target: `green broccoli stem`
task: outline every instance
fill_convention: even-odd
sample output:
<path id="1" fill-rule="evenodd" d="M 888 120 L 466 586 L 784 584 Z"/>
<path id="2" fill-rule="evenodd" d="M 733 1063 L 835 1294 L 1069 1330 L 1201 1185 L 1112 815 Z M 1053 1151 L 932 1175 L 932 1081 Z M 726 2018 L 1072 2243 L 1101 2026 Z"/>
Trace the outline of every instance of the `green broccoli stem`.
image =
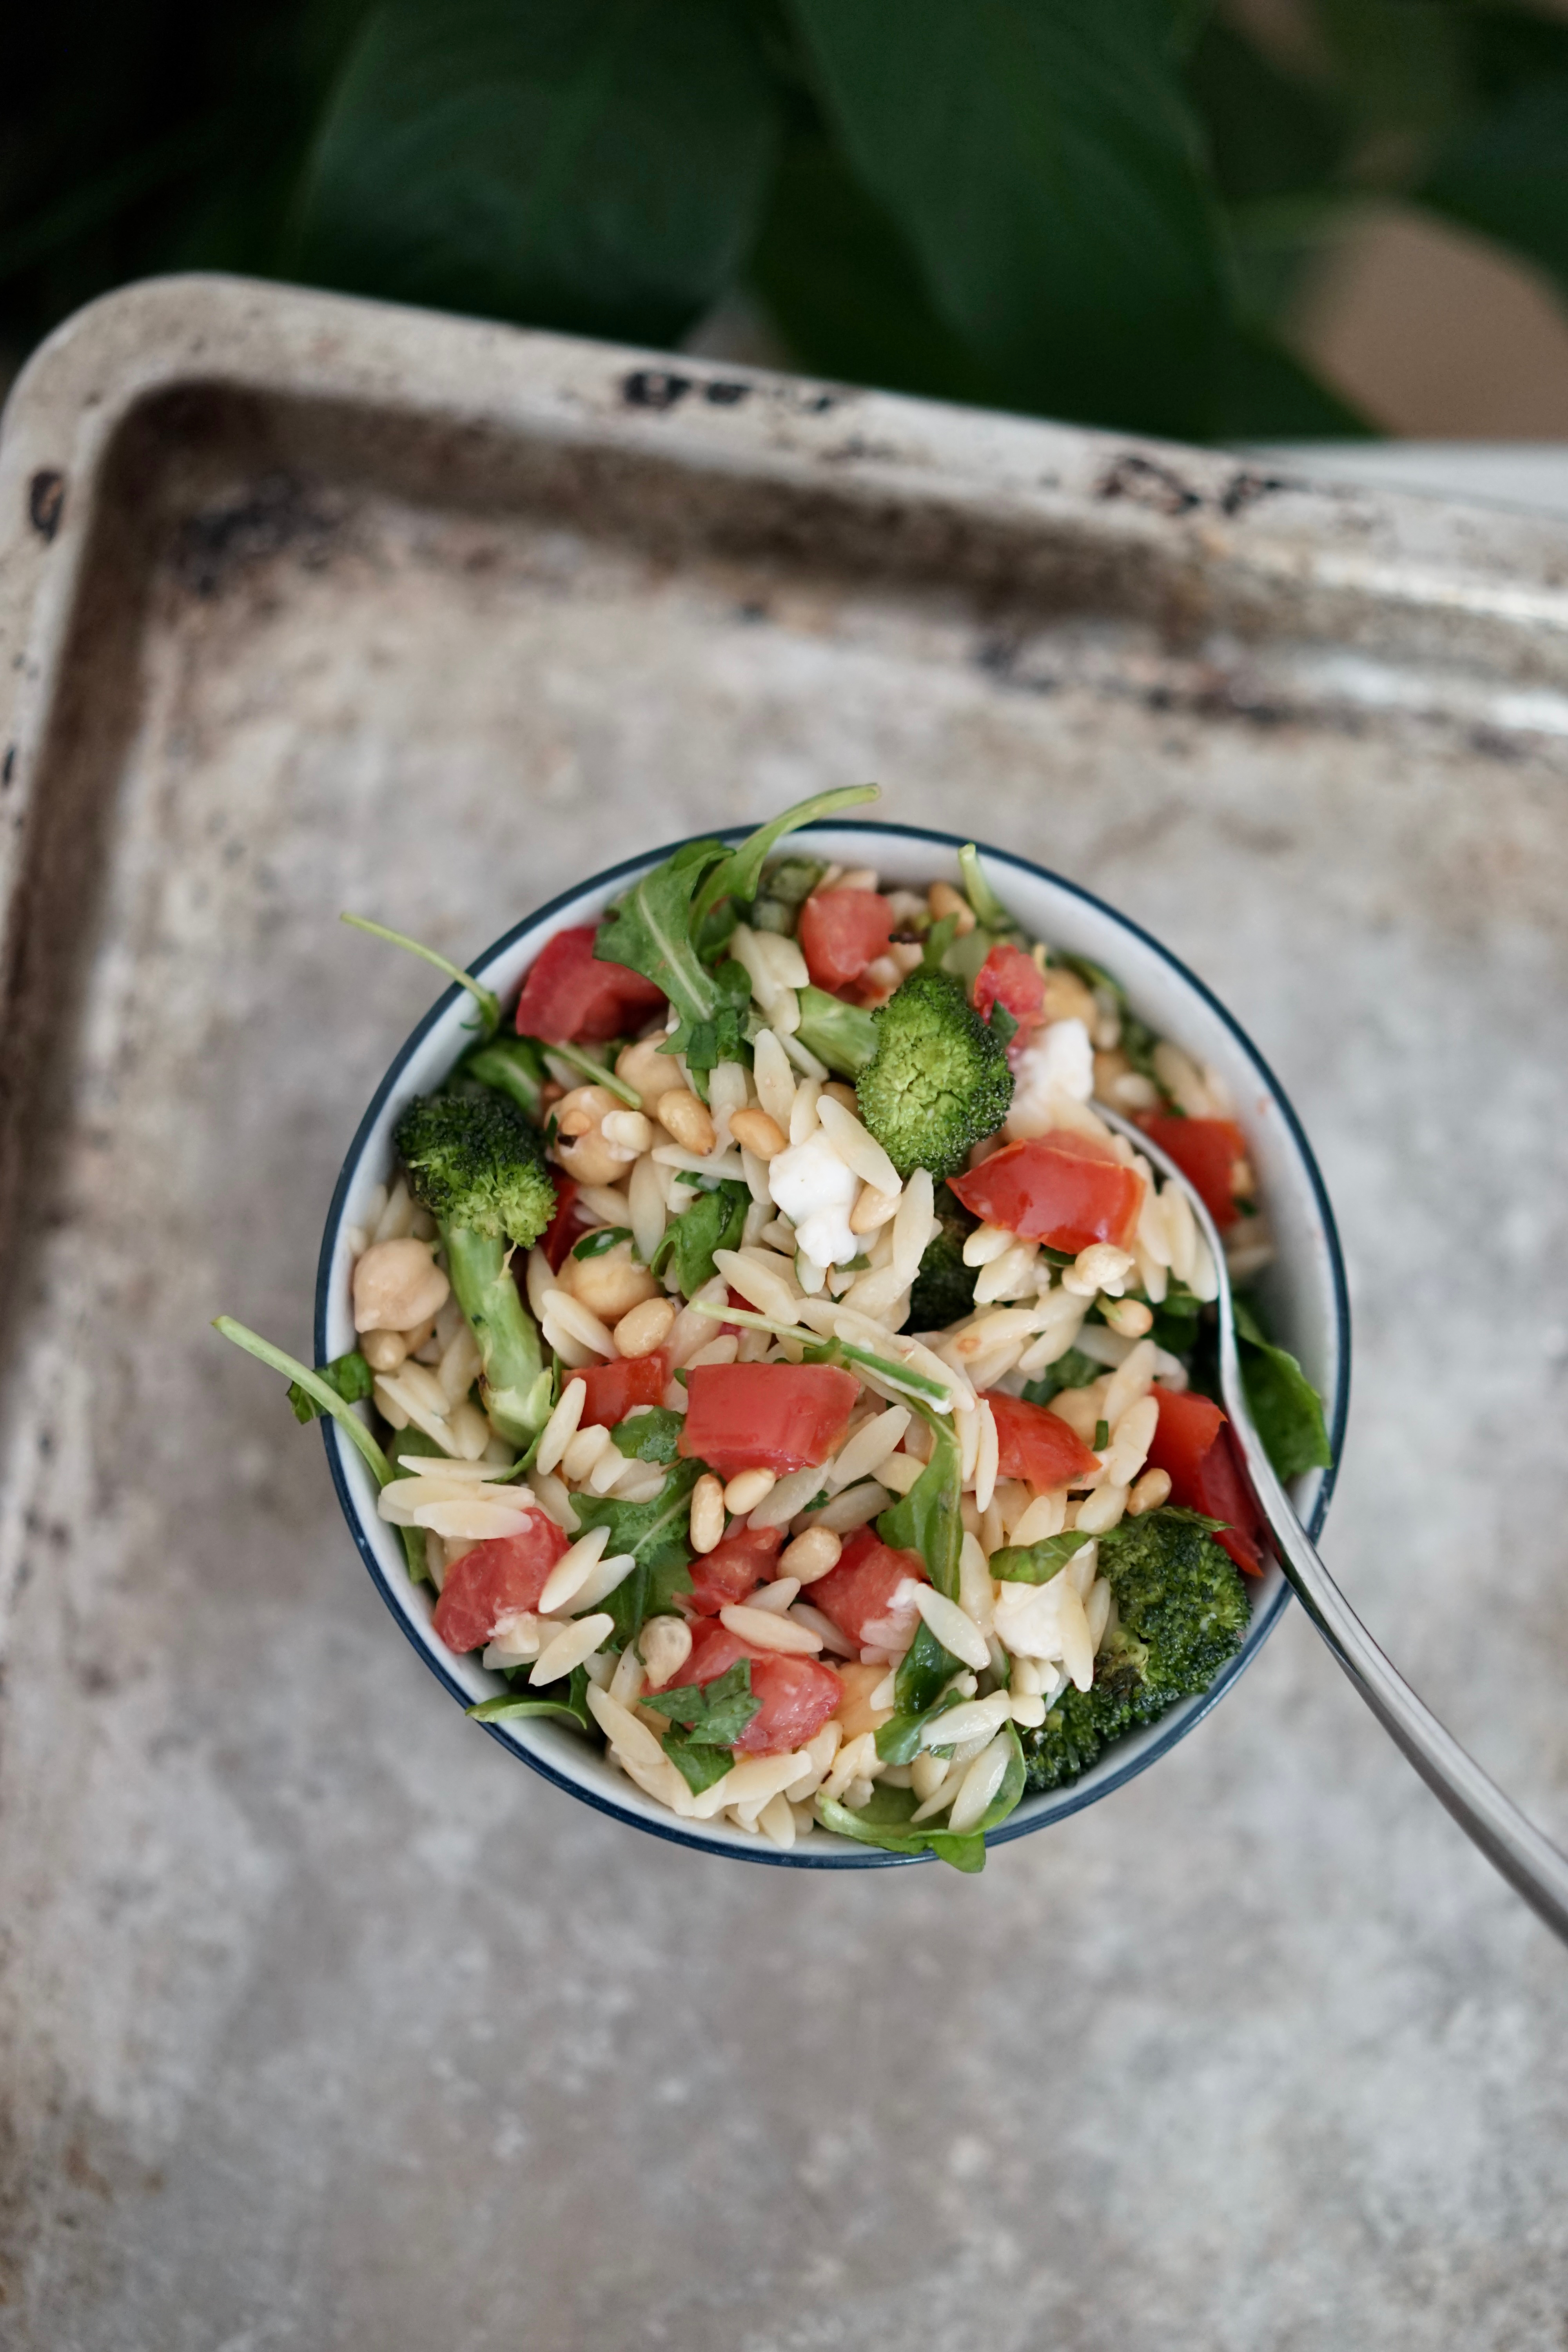
<path id="1" fill-rule="evenodd" d="M 470 1051 L 453 1076 L 468 1076 L 510 1099 L 534 1124 L 540 1120 L 542 1087 L 547 1075 L 540 1051 L 529 1041 L 515 1038 L 494 1040 Z"/>
<path id="2" fill-rule="evenodd" d="M 796 1034 L 803 1045 L 836 1072 L 853 1080 L 870 1061 L 876 1050 L 876 1033 L 871 1014 L 810 985 L 799 991 L 800 1018 Z"/>
<path id="3" fill-rule="evenodd" d="M 543 1426 L 552 1408 L 552 1373 L 544 1361 L 540 1331 L 521 1297 L 510 1266 L 510 1247 L 502 1238 L 488 1236 L 471 1229 L 445 1223 L 439 1228 L 453 1288 L 481 1354 L 481 1387 L 487 1412 L 500 1435 L 525 1449 Z"/>

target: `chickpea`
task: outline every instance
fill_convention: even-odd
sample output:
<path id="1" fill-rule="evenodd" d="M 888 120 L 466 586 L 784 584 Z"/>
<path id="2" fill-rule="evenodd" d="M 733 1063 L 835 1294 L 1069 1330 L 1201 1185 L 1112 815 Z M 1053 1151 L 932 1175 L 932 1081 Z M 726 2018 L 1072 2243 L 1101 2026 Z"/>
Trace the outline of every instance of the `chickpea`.
<path id="1" fill-rule="evenodd" d="M 976 918 L 966 898 L 944 881 L 931 884 L 928 893 L 928 908 L 933 923 L 952 916 L 956 918 L 956 934 L 962 938 L 974 929 Z"/>
<path id="2" fill-rule="evenodd" d="M 657 1279 L 634 1258 L 630 1243 L 623 1242 L 598 1255 L 580 1257 L 570 1254 L 563 1261 L 559 1278 L 562 1286 L 601 1320 L 612 1326 L 633 1308 L 663 1294 Z"/>
<path id="3" fill-rule="evenodd" d="M 661 1038 L 644 1039 L 625 1047 L 616 1059 L 616 1074 L 638 1092 L 645 1111 L 656 1111 L 659 1097 L 683 1086 L 677 1058 L 660 1051 Z"/>
<path id="4" fill-rule="evenodd" d="M 359 1258 L 352 1279 L 355 1331 L 385 1330 L 410 1331 L 437 1313 L 451 1293 L 447 1276 L 435 1265 L 430 1243 L 410 1237 L 372 1244 Z"/>
<path id="5" fill-rule="evenodd" d="M 626 1108 L 608 1089 L 595 1084 L 571 1089 L 556 1107 L 556 1159 L 579 1183 L 601 1185 L 617 1181 L 633 1155 L 606 1140 L 602 1129 L 605 1117 Z"/>

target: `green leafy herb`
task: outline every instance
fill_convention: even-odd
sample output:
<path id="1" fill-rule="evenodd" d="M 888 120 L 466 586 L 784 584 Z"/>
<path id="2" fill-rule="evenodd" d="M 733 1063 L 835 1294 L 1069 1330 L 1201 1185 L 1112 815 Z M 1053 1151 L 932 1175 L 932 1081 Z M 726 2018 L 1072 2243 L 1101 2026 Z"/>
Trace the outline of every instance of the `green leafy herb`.
<path id="1" fill-rule="evenodd" d="M 574 1246 L 571 1255 L 574 1259 L 584 1260 L 595 1258 L 606 1253 L 623 1242 L 630 1241 L 633 1237 L 629 1228 L 616 1226 L 599 1229 L 586 1235 Z"/>
<path id="2" fill-rule="evenodd" d="M 488 1038 L 499 1028 L 501 1015 L 499 997 L 472 976 L 443 955 L 410 937 L 364 918 L 345 912 L 339 919 L 348 926 L 401 948 L 439 971 L 447 980 L 464 988 L 470 994 L 479 1009 L 482 1034 Z"/>
<path id="3" fill-rule="evenodd" d="M 945 916 L 931 924 L 923 940 L 922 962 L 926 968 L 942 968 L 945 958 L 957 935 L 958 919 L 956 912 Z"/>
<path id="4" fill-rule="evenodd" d="M 993 1801 L 972 1830 L 957 1834 L 941 1828 L 939 1817 L 928 1824 L 910 1825 L 910 1818 L 919 1803 L 914 1792 L 878 1785 L 868 1804 L 858 1811 L 826 1800 L 818 1807 L 825 1826 L 837 1832 L 896 1853 L 914 1854 L 925 1851 L 968 1874 L 984 1868 L 984 1832 L 1000 1825 L 1014 1811 L 1027 1786 L 1026 1760 L 1015 1727 L 1006 1727 L 1010 1750 L 1005 1777 Z"/>
<path id="5" fill-rule="evenodd" d="M 321 1378 L 331 1385 L 346 1403 L 357 1402 L 371 1395 L 375 1376 L 363 1354 L 353 1349 L 317 1370 Z M 286 1394 L 298 1422 L 305 1425 L 319 1417 L 325 1408 L 296 1381 L 291 1381 Z"/>
<path id="6" fill-rule="evenodd" d="M 731 1750 L 760 1707 L 761 1701 L 751 1690 L 751 1660 L 742 1658 L 706 1686 L 684 1685 L 644 1697 L 644 1706 L 672 1719 L 672 1727 L 660 1743 L 695 1794 L 712 1785 L 728 1772 L 734 1761 Z"/>
<path id="7" fill-rule="evenodd" d="M 654 1253 L 650 1271 L 658 1276 L 672 1262 L 682 1295 L 689 1300 L 714 1276 L 716 1250 L 734 1250 L 740 1245 L 751 1197 L 748 1185 L 736 1180 L 722 1179 L 710 1190 L 700 1191 L 689 1208 L 672 1218 Z"/>
<path id="8" fill-rule="evenodd" d="M 1017 1033 L 1020 1024 L 998 997 L 993 1004 L 988 1024 L 1004 1045 L 1007 1045 Z"/>
<path id="9" fill-rule="evenodd" d="M 1098 1453 L 1104 1453 L 1110 1445 L 1110 1427 L 1107 1421 L 1100 1419 L 1096 1422 L 1092 1449 Z"/>
<path id="10" fill-rule="evenodd" d="M 1100 1377 L 1104 1368 L 1076 1348 L 1070 1348 L 1037 1377 L 1026 1383 L 1023 1391 L 1024 1400 L 1037 1404 L 1048 1405 L 1054 1397 L 1065 1390 L 1087 1387 Z"/>
<path id="11" fill-rule="evenodd" d="M 784 935 L 795 934 L 801 908 L 828 869 L 823 862 L 797 853 L 772 861 L 764 867 L 756 897 L 747 915 L 752 928 Z"/>
<path id="12" fill-rule="evenodd" d="M 684 1416 L 665 1407 L 650 1407 L 635 1412 L 610 1430 L 612 1443 L 626 1457 L 666 1465 L 675 1460 Z"/>
<path id="13" fill-rule="evenodd" d="M 572 1722 L 586 1733 L 595 1728 L 585 1698 L 588 1677 L 582 1664 L 572 1669 L 567 1696 L 562 1696 L 554 1685 L 547 1686 L 548 1692 L 525 1686 L 473 1705 L 465 1711 L 472 1719 L 483 1722 L 496 1722 L 527 1717 L 553 1717 Z"/>
<path id="14" fill-rule="evenodd" d="M 644 1503 L 578 1493 L 573 1498 L 581 1530 L 605 1525 L 609 1530 L 608 1555 L 631 1553 L 637 1565 L 600 1604 L 614 1619 L 614 1627 L 605 1646 L 619 1651 L 634 1639 L 649 1616 L 676 1612 L 679 1595 L 690 1591 L 689 1496 L 705 1465 L 691 1459 L 675 1462 L 658 1495 Z"/>
<path id="15" fill-rule="evenodd" d="M 742 968 L 731 961 L 711 970 L 699 943 L 704 919 L 727 898 L 744 904 L 754 897 L 764 862 L 779 838 L 805 824 L 877 797 L 876 786 L 847 787 L 814 796 L 785 812 L 733 849 L 712 838 L 688 844 L 635 884 L 600 922 L 595 954 L 640 972 L 662 990 L 679 1017 L 679 1026 L 665 1050 L 684 1053 L 689 1067 L 710 1068 L 726 1055 L 718 1050 L 723 1041 L 738 1055 L 751 985 Z"/>
<path id="16" fill-rule="evenodd" d="M 1268 1340 L 1248 1305 L 1237 1296 L 1233 1299 L 1243 1381 L 1251 1414 L 1272 1466 L 1281 1478 L 1289 1478 L 1312 1468 L 1329 1466 L 1332 1461 L 1321 1402 L 1293 1355 Z"/>
<path id="17" fill-rule="evenodd" d="M 1169 1285 L 1165 1300 L 1152 1309 L 1153 1318 L 1149 1335 L 1157 1347 L 1184 1360 L 1196 1344 L 1204 1303 L 1173 1278 Z"/>
<path id="18" fill-rule="evenodd" d="M 584 1078 L 586 1082 L 603 1087 L 628 1108 L 639 1111 L 643 1104 L 639 1091 L 615 1073 L 613 1049 L 595 1049 L 573 1043 L 561 1044 L 530 1039 L 527 1043 L 538 1045 L 546 1057 L 562 1065 L 569 1074 Z"/>
<path id="19" fill-rule="evenodd" d="M 877 1534 L 890 1549 L 918 1551 L 936 1591 L 956 1600 L 959 1588 L 959 1560 L 963 1541 L 961 1453 L 952 1419 L 921 1412 L 931 1433 L 932 1454 L 913 1487 L 877 1519 Z M 896 1673 L 894 1716 L 876 1734 L 877 1751 L 886 1762 L 907 1763 L 918 1752 L 922 1727 L 946 1685 L 962 1666 L 922 1620 Z"/>
<path id="20" fill-rule="evenodd" d="M 1006 1547 L 991 1555 L 989 1565 L 994 1579 L 1041 1585 L 1049 1582 L 1074 1555 L 1094 1538 L 1088 1531 L 1068 1530 L 1025 1547 Z"/>

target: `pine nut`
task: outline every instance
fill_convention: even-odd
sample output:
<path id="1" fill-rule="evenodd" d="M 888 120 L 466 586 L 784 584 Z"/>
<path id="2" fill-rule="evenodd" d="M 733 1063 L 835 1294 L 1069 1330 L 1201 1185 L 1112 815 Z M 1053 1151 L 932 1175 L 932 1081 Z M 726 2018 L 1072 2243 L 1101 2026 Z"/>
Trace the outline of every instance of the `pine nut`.
<path id="1" fill-rule="evenodd" d="M 738 1474 L 730 1480 L 724 1489 L 723 1500 L 726 1510 L 735 1516 L 745 1516 L 769 1494 L 776 1482 L 776 1473 L 770 1469 L 759 1467 Z"/>
<path id="2" fill-rule="evenodd" d="M 668 1297 L 653 1297 L 635 1306 L 615 1325 L 613 1335 L 617 1353 L 624 1358 L 640 1358 L 651 1354 L 661 1346 L 674 1323 L 677 1309 Z"/>
<path id="3" fill-rule="evenodd" d="M 706 1107 L 688 1088 L 677 1087 L 664 1094 L 658 1101 L 656 1115 L 678 1146 L 700 1157 L 707 1157 L 714 1151 L 717 1137 L 715 1125 Z"/>
<path id="4" fill-rule="evenodd" d="M 1120 1335 L 1136 1339 L 1144 1337 L 1152 1328 L 1153 1318 L 1152 1308 L 1142 1300 L 1125 1298 L 1108 1301 L 1101 1311 L 1108 1327 Z"/>
<path id="5" fill-rule="evenodd" d="M 842 1551 L 842 1539 L 829 1528 L 816 1526 L 797 1537 L 783 1550 L 779 1561 L 780 1571 L 796 1579 L 803 1588 L 816 1581 L 836 1566 Z"/>
<path id="6" fill-rule="evenodd" d="M 858 1236 L 877 1232 L 895 1215 L 902 1197 L 901 1192 L 888 1192 L 864 1182 L 851 1212 L 849 1222 L 851 1232 Z"/>
<path id="7" fill-rule="evenodd" d="M 736 1142 L 763 1161 L 769 1160 L 786 1148 L 786 1138 L 779 1125 L 766 1111 L 753 1108 L 734 1111 L 731 1119 L 731 1133 Z"/>
<path id="8" fill-rule="evenodd" d="M 401 1333 L 389 1329 L 378 1329 L 360 1334 L 359 1349 L 374 1371 L 384 1373 L 397 1370 L 409 1352 Z"/>
<path id="9" fill-rule="evenodd" d="M 709 1472 L 698 1479 L 691 1495 L 689 1520 L 689 1538 L 693 1549 L 701 1556 L 711 1552 L 722 1538 L 725 1520 L 723 1489 L 718 1478 Z"/>
<path id="10" fill-rule="evenodd" d="M 927 905 L 934 923 L 953 915 L 957 919 L 957 936 L 964 936 L 974 928 L 976 918 L 966 898 L 949 884 L 938 881 L 932 884 L 928 891 Z"/>
<path id="11" fill-rule="evenodd" d="M 1137 1517 L 1163 1505 L 1169 1497 L 1172 1484 L 1169 1475 L 1163 1469 L 1152 1468 L 1143 1472 L 1132 1486 L 1128 1496 L 1127 1511 L 1129 1516 Z"/>

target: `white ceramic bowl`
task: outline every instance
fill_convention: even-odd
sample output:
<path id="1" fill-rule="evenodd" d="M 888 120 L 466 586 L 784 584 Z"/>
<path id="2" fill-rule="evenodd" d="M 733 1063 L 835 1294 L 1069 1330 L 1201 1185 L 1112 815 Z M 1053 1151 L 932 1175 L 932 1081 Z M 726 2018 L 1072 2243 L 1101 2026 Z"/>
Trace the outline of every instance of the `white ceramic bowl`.
<path id="1" fill-rule="evenodd" d="M 1079 887 L 1002 849 L 982 848 L 998 894 L 1032 935 L 1099 963 L 1121 980 L 1143 1019 L 1222 1073 L 1236 1098 L 1279 1249 L 1265 1288 L 1271 1322 L 1325 1399 L 1334 1463 L 1340 1458 L 1348 1402 L 1350 1338 L 1347 1294 L 1337 1234 L 1323 1184 L 1294 1111 L 1254 1046 L 1209 990 L 1151 936 Z M 468 993 L 452 985 L 395 1055 L 353 1139 L 329 1213 L 318 1271 L 315 1360 L 327 1362 L 353 1346 L 346 1228 L 362 1221 L 364 1204 L 393 1165 L 392 1131 L 410 1097 L 436 1087 L 469 1042 Z M 844 1870 L 884 1867 L 913 1861 L 818 1832 L 786 1853 L 726 1825 L 684 1823 L 644 1795 L 573 1727 L 546 1718 L 482 1727 L 557 1786 L 630 1825 L 708 1852 L 784 1866 Z M 433 1634 L 429 1589 L 410 1584 L 397 1532 L 377 1517 L 375 1486 L 362 1458 L 329 1418 L 321 1424 L 334 1483 L 356 1544 L 390 1611 L 439 1682 L 465 1706 L 505 1687 L 472 1658 L 453 1656 Z M 1277 1621 L 1289 1590 L 1275 1565 L 1252 1588 L 1252 1621 L 1245 1643 L 1205 1694 L 1179 1705 L 1157 1723 L 1116 1743 L 1070 1788 L 1026 1799 L 987 1842 L 997 1844 L 1038 1829 L 1110 1793 L 1170 1750 L 1232 1686 Z M 560 929 L 595 919 L 635 878 L 670 854 L 668 847 L 605 871 L 524 919 L 473 963 L 472 973 L 509 1002 L 544 943 Z M 958 881 L 958 837 L 887 824 L 813 827 L 812 847 L 828 857 L 875 867 L 885 882 L 922 887 L 940 877 Z M 1334 1471 L 1298 1481 L 1296 1505 L 1315 1536 L 1325 1517 Z"/>

